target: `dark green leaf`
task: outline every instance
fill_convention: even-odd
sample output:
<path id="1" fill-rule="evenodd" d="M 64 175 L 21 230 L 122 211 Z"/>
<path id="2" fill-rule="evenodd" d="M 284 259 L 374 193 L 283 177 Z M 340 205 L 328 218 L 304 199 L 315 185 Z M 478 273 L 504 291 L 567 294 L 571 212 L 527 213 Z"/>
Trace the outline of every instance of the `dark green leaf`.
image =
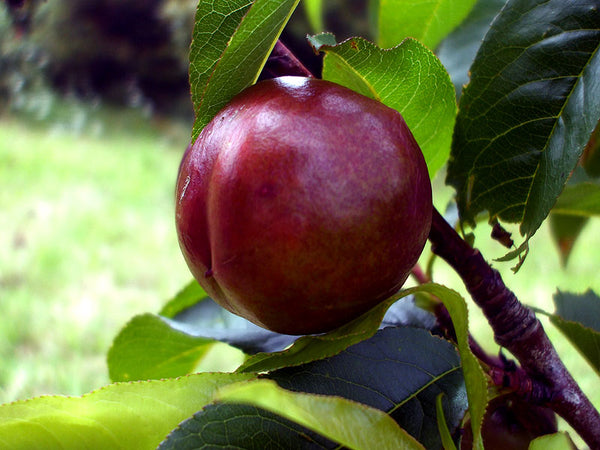
<path id="1" fill-rule="evenodd" d="M 256 381 L 239 383 L 230 389 L 224 389 L 219 392 L 218 400 L 236 403 L 251 404 L 268 410 L 309 428 L 330 439 L 341 444 L 345 447 L 359 450 L 375 448 L 383 450 L 417 450 L 423 448 L 416 440 L 398 426 L 390 416 L 379 410 L 341 397 L 317 395 L 292 392 L 281 388 L 272 380 L 254 380 Z"/>
<path id="2" fill-rule="evenodd" d="M 226 343 L 238 348 L 248 354 L 254 354 L 258 352 L 271 352 L 283 350 L 296 340 L 299 336 L 286 335 L 267 330 L 252 323 L 245 319 L 226 310 L 211 299 L 207 299 L 189 308 L 178 315 L 172 320 L 166 321 L 172 328 L 191 336 L 208 338 Z"/>
<path id="3" fill-rule="evenodd" d="M 408 37 L 414 38 L 422 42 L 429 48 L 435 48 L 443 38 L 465 18 L 477 0 L 430 0 L 426 1 L 404 0 L 378 1 L 379 7 L 377 16 L 378 44 L 382 47 L 386 48 L 395 46 Z"/>
<path id="4" fill-rule="evenodd" d="M 23 401 L 0 405 L 0 448 L 13 450 L 20 449 L 67 450 L 96 449 L 153 450 L 174 427 L 212 400 L 217 390 L 228 384 L 250 379 L 253 375 L 222 373 L 211 374 L 203 373 L 175 379 L 113 384 L 79 397 L 45 396 Z"/>
<path id="5" fill-rule="evenodd" d="M 600 177 L 600 121 L 599 121 L 583 153 L 581 163 L 587 174 L 591 177 Z"/>
<path id="6" fill-rule="evenodd" d="M 550 316 L 551 322 L 560 329 L 571 342 L 587 360 L 599 375 L 600 373 L 600 297 L 590 290 L 581 295 L 559 292 L 554 296 L 554 300 L 556 307 L 556 314 Z"/>
<path id="7" fill-rule="evenodd" d="M 471 80 L 461 96 L 447 180 L 458 191 L 457 199 L 462 220 L 475 224 L 475 215 L 486 209 L 491 217 L 520 224 L 521 234 L 528 240 L 543 222 L 562 190 L 569 175 L 576 165 L 593 129 L 600 117 L 600 84 L 596 82 L 600 77 L 600 11 L 596 0 L 569 2 L 561 0 L 509 0 L 491 26 L 471 68 Z"/>
<path id="8" fill-rule="evenodd" d="M 231 98 L 256 81 L 283 28 L 300 0 L 229 0 L 216 2 L 201 1 L 198 6 L 190 53 L 190 80 L 192 99 L 196 116 L 192 134 L 193 143 L 202 129 Z"/>
<path id="9" fill-rule="evenodd" d="M 589 218 L 579 216 L 556 214 L 552 212 L 549 218 L 550 229 L 552 238 L 557 246 L 563 267 L 567 266 L 569 257 L 576 241 L 584 227 L 588 222 Z"/>
<path id="10" fill-rule="evenodd" d="M 188 284 L 172 299 L 166 304 L 160 312 L 159 315 L 169 318 L 175 317 L 176 315 L 207 297 L 207 295 L 203 288 L 199 285 L 197 281 L 193 280 Z"/>
<path id="11" fill-rule="evenodd" d="M 491 23 L 507 0 L 479 0 L 475 5 L 467 17 L 460 26 L 444 39 L 437 49 L 436 53 L 450 75 L 455 87 L 457 98 L 469 80 L 469 69 L 485 35 L 489 29 Z"/>
<path id="12" fill-rule="evenodd" d="M 323 78 L 340 84 L 379 101 L 400 112 L 411 130 L 424 155 L 431 178 L 445 164 L 449 154 L 456 111 L 456 104 L 454 90 L 450 79 L 445 69 L 433 53 L 414 39 L 407 39 L 401 45 L 389 50 L 383 50 L 362 38 L 353 38 L 336 46 L 331 34 L 323 34 L 310 38 L 311 44 L 320 51 L 325 52 L 323 71 Z"/>
<path id="13" fill-rule="evenodd" d="M 266 410 L 249 405 L 221 403 L 208 406 L 180 424 L 159 446 L 157 450 L 172 450 L 230 448 L 235 448 L 251 450 L 276 449 L 329 449 L 338 448 L 337 444 L 332 442 L 309 430 L 291 421 Z"/>
<path id="14" fill-rule="evenodd" d="M 551 316 L 550 320 L 569 340 L 585 358 L 596 372 L 600 375 L 600 332 L 595 331 L 585 327 L 581 323 L 564 320 L 557 316 Z"/>
<path id="15" fill-rule="evenodd" d="M 450 428 L 455 429 L 462 419 L 467 407 L 467 399 L 458 352 L 452 344 L 432 335 L 427 330 L 406 327 L 402 328 L 386 328 L 377 332 L 372 338 L 352 346 L 330 358 L 309 363 L 301 366 L 281 369 L 267 375 L 285 389 L 324 395 L 338 395 L 387 412 L 407 431 L 428 448 L 435 448 L 440 446 L 436 414 L 436 397 L 443 392 L 449 401 L 445 405 L 444 412 Z"/>
<path id="16" fill-rule="evenodd" d="M 589 290 L 582 294 L 576 294 L 558 291 L 553 297 L 556 308 L 556 314 L 562 318 L 569 321 L 579 322 L 584 326 L 600 333 L 600 298 L 593 290 Z"/>

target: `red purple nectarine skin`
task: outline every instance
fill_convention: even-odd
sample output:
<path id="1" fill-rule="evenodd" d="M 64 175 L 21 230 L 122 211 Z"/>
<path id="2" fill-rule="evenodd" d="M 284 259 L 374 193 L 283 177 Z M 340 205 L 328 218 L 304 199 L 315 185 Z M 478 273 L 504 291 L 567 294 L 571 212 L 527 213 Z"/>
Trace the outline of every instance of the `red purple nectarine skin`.
<path id="1" fill-rule="evenodd" d="M 176 222 L 180 246 L 191 272 L 214 300 L 229 310 L 267 329 L 288 334 L 305 334 L 325 332 L 347 323 L 399 290 L 422 251 L 430 229 L 432 204 L 430 180 L 422 153 L 400 114 L 379 102 L 327 81 L 300 77 L 283 77 L 258 83 L 239 94 L 205 127 L 182 161 L 176 189 Z"/>

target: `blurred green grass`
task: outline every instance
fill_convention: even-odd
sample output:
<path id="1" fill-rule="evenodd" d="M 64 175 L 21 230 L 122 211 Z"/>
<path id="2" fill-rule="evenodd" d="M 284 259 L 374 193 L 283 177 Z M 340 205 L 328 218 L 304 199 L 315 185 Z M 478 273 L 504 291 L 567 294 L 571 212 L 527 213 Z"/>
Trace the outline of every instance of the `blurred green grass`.
<path id="1" fill-rule="evenodd" d="M 5 118 L 0 122 L 0 326 L 0 403 L 42 394 L 80 394 L 108 383 L 105 355 L 114 336 L 132 315 L 140 312 L 155 311 L 191 277 L 179 251 L 174 229 L 173 190 L 179 160 L 187 144 L 188 131 L 160 123 L 148 124 L 143 116 L 113 112 L 114 116 L 102 121 L 108 129 L 98 134 L 91 126 L 82 132 L 70 128 L 31 124 Z"/>
<path id="2" fill-rule="evenodd" d="M 108 383 L 105 355 L 116 333 L 134 314 L 157 310 L 191 278 L 177 246 L 173 220 L 173 193 L 176 171 L 189 135 L 189 125 L 148 119 L 138 113 L 102 110 L 91 119 L 80 120 L 70 111 L 63 113 L 59 126 L 48 123 L 41 124 L 4 117 L 0 122 L 0 325 L 0 403 L 45 394 L 81 394 Z M 590 287 L 600 292 L 598 272 L 600 237 L 596 218 L 585 228 L 566 269 L 562 267 L 545 225 L 531 241 L 531 252 L 521 271 L 514 275 L 509 268 L 515 263 L 493 263 L 523 302 L 553 312 L 552 295 L 557 289 L 580 292 Z M 597 376 L 579 355 L 543 317 L 546 328 L 568 366 L 596 405 L 600 406 Z M 477 308 L 471 305 L 470 311 L 473 334 L 487 348 L 495 352 L 492 333 Z M 488 237 L 489 227 L 481 226 L 476 231 L 476 244 L 488 260 L 502 256 L 506 250 Z M 434 265 L 435 280 L 464 293 L 461 281 L 441 260 Z M 452 193 L 439 176 L 435 183 L 435 203 L 441 210 Z"/>

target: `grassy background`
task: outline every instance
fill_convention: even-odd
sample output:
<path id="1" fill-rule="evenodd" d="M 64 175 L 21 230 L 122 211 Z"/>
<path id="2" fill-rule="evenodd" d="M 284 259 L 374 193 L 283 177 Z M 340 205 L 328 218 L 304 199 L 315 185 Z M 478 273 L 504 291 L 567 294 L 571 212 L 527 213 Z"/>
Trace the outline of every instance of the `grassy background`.
<path id="1" fill-rule="evenodd" d="M 42 394 L 80 394 L 107 383 L 105 355 L 113 337 L 132 315 L 139 312 L 155 311 L 191 277 L 179 251 L 174 231 L 173 192 L 177 167 L 187 141 L 188 131 L 160 123 L 148 124 L 142 116 L 110 111 L 100 122 L 88 123 L 85 128 L 64 125 L 36 127 L 5 118 L 0 123 L 0 303 L 2 311 L 0 324 L 0 403 Z"/>
<path id="2" fill-rule="evenodd" d="M 0 329 L 0 403 L 45 394 L 81 394 L 108 383 L 105 355 L 116 333 L 134 313 L 154 312 L 191 277 L 178 250 L 173 222 L 173 190 L 177 168 L 189 135 L 189 125 L 149 120 L 138 114 L 104 110 L 95 115 L 96 119 L 68 114 L 70 120 L 36 126 L 5 117 L 0 122 Z M 497 264 L 506 282 L 524 302 L 552 312 L 551 296 L 557 289 L 581 292 L 590 287 L 600 293 L 600 280 L 597 276 L 600 242 L 596 219 L 586 227 L 565 271 L 560 267 L 558 255 L 545 226 L 532 240 L 531 252 L 522 270 L 516 276 L 510 271 L 511 263 Z M 545 326 L 567 364 L 596 405 L 600 407 L 600 393 L 597 388 L 598 379 L 586 363 L 552 326 Z M 471 307 L 472 329 L 477 339 L 489 349 L 494 349 L 492 334 L 477 308 Z M 487 237 L 488 228 L 483 226 L 477 229 L 477 244 L 488 259 L 502 256 L 505 250 Z M 463 292 L 462 282 L 439 260 L 435 266 L 435 280 Z M 439 208 L 451 195 L 451 191 L 437 180 L 434 197 Z"/>

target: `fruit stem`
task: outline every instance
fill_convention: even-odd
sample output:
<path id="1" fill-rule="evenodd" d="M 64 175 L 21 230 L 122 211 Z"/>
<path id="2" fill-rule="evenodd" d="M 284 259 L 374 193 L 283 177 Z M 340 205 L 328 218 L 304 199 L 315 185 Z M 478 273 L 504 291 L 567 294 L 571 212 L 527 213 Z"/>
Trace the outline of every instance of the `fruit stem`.
<path id="1" fill-rule="evenodd" d="M 263 72 L 274 78 L 285 75 L 288 76 L 295 76 L 314 77 L 310 70 L 304 66 L 296 56 L 278 39 L 271 54 L 268 59 Z"/>
<path id="2" fill-rule="evenodd" d="M 488 264 L 479 251 L 467 244 L 434 207 L 431 231 L 429 237 L 433 252 L 445 260 L 458 273 L 475 302 L 482 310 L 494 332 L 496 342 L 507 349 L 515 356 L 530 379 L 536 381 L 535 386 L 544 386 L 544 404 L 549 407 L 566 420 L 592 449 L 600 449 L 600 415 L 567 370 L 533 311 L 521 304 L 515 294 L 506 287 L 499 273 Z"/>

